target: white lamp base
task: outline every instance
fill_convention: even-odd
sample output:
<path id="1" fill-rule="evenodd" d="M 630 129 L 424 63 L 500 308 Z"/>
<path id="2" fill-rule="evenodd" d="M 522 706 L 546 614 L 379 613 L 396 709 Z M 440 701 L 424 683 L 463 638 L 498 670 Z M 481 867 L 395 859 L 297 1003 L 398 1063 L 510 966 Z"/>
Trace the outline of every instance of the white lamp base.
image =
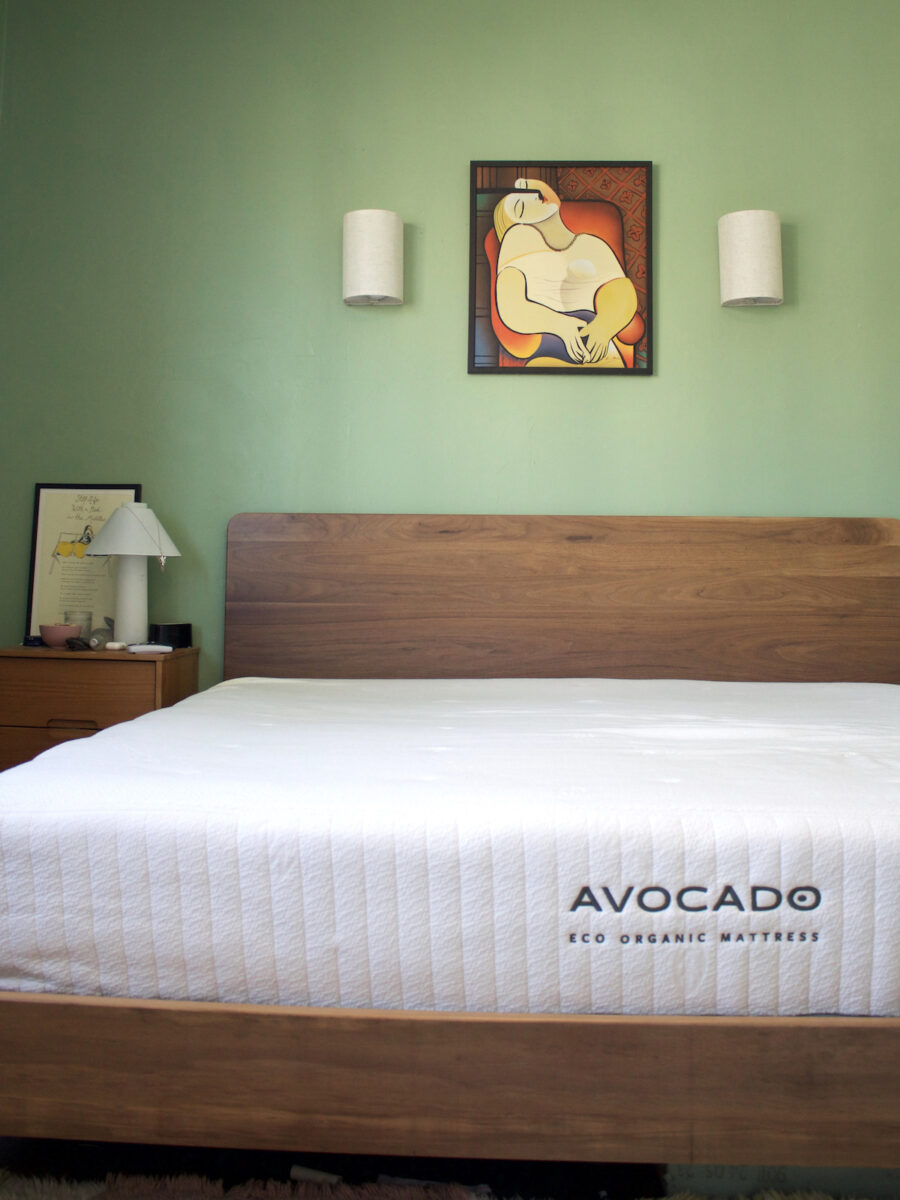
<path id="1" fill-rule="evenodd" d="M 115 639 L 126 644 L 145 643 L 148 637 L 147 562 L 146 555 L 118 555 L 115 627 Z"/>

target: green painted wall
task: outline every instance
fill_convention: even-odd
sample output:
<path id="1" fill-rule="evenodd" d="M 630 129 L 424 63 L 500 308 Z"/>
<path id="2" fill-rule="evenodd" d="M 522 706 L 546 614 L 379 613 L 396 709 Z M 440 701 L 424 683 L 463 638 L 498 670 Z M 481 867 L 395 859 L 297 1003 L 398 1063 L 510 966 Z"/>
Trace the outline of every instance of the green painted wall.
<path id="1" fill-rule="evenodd" d="M 898 0 L 597 0 L 566 15 L 545 0 L 378 0 L 0 0 L 6 11 L 4 88 L 0 142 L 0 364 L 5 572 L 0 589 L 0 643 L 19 641 L 24 620 L 34 482 L 138 480 L 185 556 L 151 580 L 151 619 L 192 620 L 204 648 L 204 682 L 216 679 L 221 656 L 225 523 L 240 510 L 501 511 L 900 515 L 900 408 L 897 384 L 898 143 L 896 65 L 900 58 Z M 655 165 L 656 372 L 652 378 L 497 378 L 466 375 L 468 162 L 472 159 L 651 159 Z M 716 217 L 745 206 L 779 209 L 784 225 L 786 303 L 781 309 L 721 310 L 717 290 Z M 394 207 L 406 221 L 407 303 L 402 309 L 349 309 L 340 302 L 341 214 L 355 207 Z"/>

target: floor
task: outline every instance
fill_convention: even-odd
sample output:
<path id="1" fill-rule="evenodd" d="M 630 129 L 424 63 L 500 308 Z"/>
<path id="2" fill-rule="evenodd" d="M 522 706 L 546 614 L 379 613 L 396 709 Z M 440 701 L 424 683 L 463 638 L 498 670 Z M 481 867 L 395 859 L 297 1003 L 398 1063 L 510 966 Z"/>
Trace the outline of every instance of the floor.
<path id="1" fill-rule="evenodd" d="M 363 1183 L 383 1175 L 416 1180 L 457 1182 L 473 1187 L 484 1184 L 497 1197 L 520 1197 L 524 1200 L 634 1200 L 665 1195 L 661 1167 L 627 1164 L 526 1163 L 483 1160 L 406 1159 L 227 1150 L 192 1147 L 161 1147 L 35 1139 L 0 1139 L 0 1168 L 23 1175 L 46 1175 L 74 1180 L 102 1179 L 109 1173 L 156 1175 L 194 1174 L 221 1180 L 229 1187 L 249 1179 L 287 1180 L 294 1164 L 339 1175 L 348 1183 Z"/>

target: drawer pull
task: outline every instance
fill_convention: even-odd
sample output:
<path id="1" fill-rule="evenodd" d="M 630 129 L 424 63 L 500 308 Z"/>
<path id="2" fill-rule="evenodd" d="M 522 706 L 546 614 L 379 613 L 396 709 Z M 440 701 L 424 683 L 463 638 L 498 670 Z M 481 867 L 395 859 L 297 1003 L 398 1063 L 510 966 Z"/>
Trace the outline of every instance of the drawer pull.
<path id="1" fill-rule="evenodd" d="M 96 732 L 99 728 L 98 724 L 95 720 L 82 718 L 78 719 L 52 718 L 46 722 L 46 727 L 50 729 L 88 729 Z"/>

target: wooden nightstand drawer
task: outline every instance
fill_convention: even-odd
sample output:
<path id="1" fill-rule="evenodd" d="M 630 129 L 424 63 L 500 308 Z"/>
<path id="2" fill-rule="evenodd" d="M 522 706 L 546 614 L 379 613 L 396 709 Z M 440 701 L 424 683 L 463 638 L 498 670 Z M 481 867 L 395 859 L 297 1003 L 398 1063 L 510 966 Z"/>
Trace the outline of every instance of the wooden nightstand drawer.
<path id="1" fill-rule="evenodd" d="M 155 662 L 136 661 L 125 670 L 116 662 L 85 658 L 38 660 L 10 659 L 0 663 L 0 725 L 35 726 L 43 727 L 69 725 L 98 729 L 135 717 L 155 707 Z"/>
<path id="2" fill-rule="evenodd" d="M 82 728 L 54 729 L 0 727 L 0 771 L 28 760 L 48 749 L 67 741 L 88 736 L 95 730 Z"/>
<path id="3" fill-rule="evenodd" d="M 197 691 L 198 648 L 180 649 L 167 654 L 136 655 L 125 652 L 76 652 L 21 648 L 14 650 L 0 650 L 0 769 L 25 760 L 61 741 L 79 737 L 174 703 Z"/>

